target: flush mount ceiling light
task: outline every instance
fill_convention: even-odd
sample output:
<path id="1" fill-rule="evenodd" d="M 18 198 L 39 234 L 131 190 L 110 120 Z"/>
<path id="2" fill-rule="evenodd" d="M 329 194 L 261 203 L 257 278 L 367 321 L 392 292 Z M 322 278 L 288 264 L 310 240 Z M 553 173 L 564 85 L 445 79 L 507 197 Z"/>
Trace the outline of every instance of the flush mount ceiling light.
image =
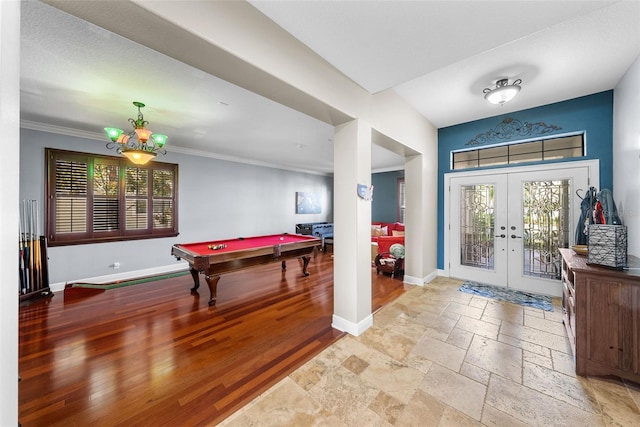
<path id="1" fill-rule="evenodd" d="M 134 101 L 132 104 L 138 108 L 138 115 L 137 119 L 129 118 L 128 120 L 133 127 L 133 130 L 125 134 L 123 130 L 117 128 L 109 127 L 103 128 L 111 140 L 106 146 L 110 149 L 116 149 L 116 151 L 126 157 L 135 164 L 143 165 L 155 157 L 159 153 L 164 155 L 166 152 L 163 147 L 167 139 L 167 135 L 153 134 L 151 130 L 144 128 L 149 123 L 144 118 L 141 112 L 141 108 L 145 107 L 145 103 Z"/>
<path id="2" fill-rule="evenodd" d="M 482 91 L 485 95 L 484 97 L 490 104 L 501 105 L 512 100 L 517 95 L 521 88 L 522 79 L 516 79 L 510 86 L 507 79 L 501 79 L 496 82 L 496 86 L 494 89 L 486 88 Z"/>

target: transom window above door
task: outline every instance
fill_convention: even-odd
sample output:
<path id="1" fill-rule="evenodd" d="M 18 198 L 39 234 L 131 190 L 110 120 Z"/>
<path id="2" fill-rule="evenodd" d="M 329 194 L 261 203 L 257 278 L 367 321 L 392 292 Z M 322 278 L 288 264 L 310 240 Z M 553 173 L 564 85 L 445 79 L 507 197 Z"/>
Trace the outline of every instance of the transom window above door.
<path id="1" fill-rule="evenodd" d="M 451 151 L 451 170 L 457 170 L 518 164 L 533 162 L 542 162 L 552 160 L 583 157 L 585 153 L 584 134 L 514 143 L 468 150 Z"/>

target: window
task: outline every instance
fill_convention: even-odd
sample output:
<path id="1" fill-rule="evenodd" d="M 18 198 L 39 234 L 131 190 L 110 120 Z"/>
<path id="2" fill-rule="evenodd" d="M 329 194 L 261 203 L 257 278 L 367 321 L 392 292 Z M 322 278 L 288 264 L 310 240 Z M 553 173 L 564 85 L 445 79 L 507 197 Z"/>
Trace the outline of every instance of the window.
<path id="1" fill-rule="evenodd" d="M 146 165 L 133 165 L 124 158 L 89 154 L 51 149 L 46 149 L 47 168 L 46 175 L 46 232 L 49 246 L 177 236 L 177 188 L 178 164 L 151 162 Z"/>
<path id="2" fill-rule="evenodd" d="M 584 134 L 571 136 L 503 145 L 463 151 L 452 152 L 452 170 L 464 169 L 533 162 L 539 162 L 567 158 L 584 157 Z"/>
<path id="3" fill-rule="evenodd" d="M 398 193 L 398 222 L 405 223 L 405 178 L 398 178 L 397 185 L 398 183 L 398 190 L 397 195 Z"/>

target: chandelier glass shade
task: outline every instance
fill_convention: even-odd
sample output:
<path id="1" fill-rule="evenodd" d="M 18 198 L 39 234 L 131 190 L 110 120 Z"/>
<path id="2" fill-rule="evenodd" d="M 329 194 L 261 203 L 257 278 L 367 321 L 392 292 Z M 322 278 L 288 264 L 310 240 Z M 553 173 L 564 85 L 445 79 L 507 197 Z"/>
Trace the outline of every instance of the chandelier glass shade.
<path id="1" fill-rule="evenodd" d="M 496 82 L 496 87 L 492 89 L 486 87 L 483 91 L 484 97 L 490 104 L 501 105 L 512 100 L 517 95 L 521 88 L 520 84 L 522 83 L 522 79 L 517 79 L 511 84 L 508 83 L 508 79 L 501 79 Z"/>
<path id="2" fill-rule="evenodd" d="M 135 164 L 144 165 L 159 154 L 166 154 L 166 150 L 163 148 L 167 139 L 167 135 L 157 134 L 153 134 L 151 130 L 144 127 L 149 123 L 142 116 L 141 109 L 146 105 L 140 102 L 134 101 L 132 104 L 138 108 L 138 114 L 137 119 L 129 118 L 128 120 L 133 127 L 129 133 L 125 133 L 122 129 L 111 127 L 106 127 L 104 129 L 111 141 L 106 146 L 110 149 L 114 149 Z"/>

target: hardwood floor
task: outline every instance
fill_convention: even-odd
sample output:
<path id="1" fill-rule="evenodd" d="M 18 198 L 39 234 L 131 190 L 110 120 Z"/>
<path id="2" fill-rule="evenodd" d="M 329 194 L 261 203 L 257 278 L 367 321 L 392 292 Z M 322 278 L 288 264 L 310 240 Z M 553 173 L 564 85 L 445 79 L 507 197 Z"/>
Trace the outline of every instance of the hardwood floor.
<path id="1" fill-rule="evenodd" d="M 214 425 L 227 417 L 341 337 L 342 333 L 331 328 L 333 305 L 333 264 L 331 254 L 320 253 L 309 265 L 310 276 L 304 278 L 295 261 L 290 261 L 286 272 L 281 272 L 279 263 L 225 275 L 219 281 L 217 306 L 208 308 L 208 290 L 203 282 L 200 297 L 189 294 L 192 279 L 189 275 L 103 291 L 77 288 L 68 289 L 49 300 L 34 302 L 20 308 L 20 353 L 19 418 L 22 426 L 67 426 L 164 425 L 177 426 Z M 403 293 L 406 288 L 400 280 L 377 274 L 372 270 L 372 307 L 374 311 Z"/>

